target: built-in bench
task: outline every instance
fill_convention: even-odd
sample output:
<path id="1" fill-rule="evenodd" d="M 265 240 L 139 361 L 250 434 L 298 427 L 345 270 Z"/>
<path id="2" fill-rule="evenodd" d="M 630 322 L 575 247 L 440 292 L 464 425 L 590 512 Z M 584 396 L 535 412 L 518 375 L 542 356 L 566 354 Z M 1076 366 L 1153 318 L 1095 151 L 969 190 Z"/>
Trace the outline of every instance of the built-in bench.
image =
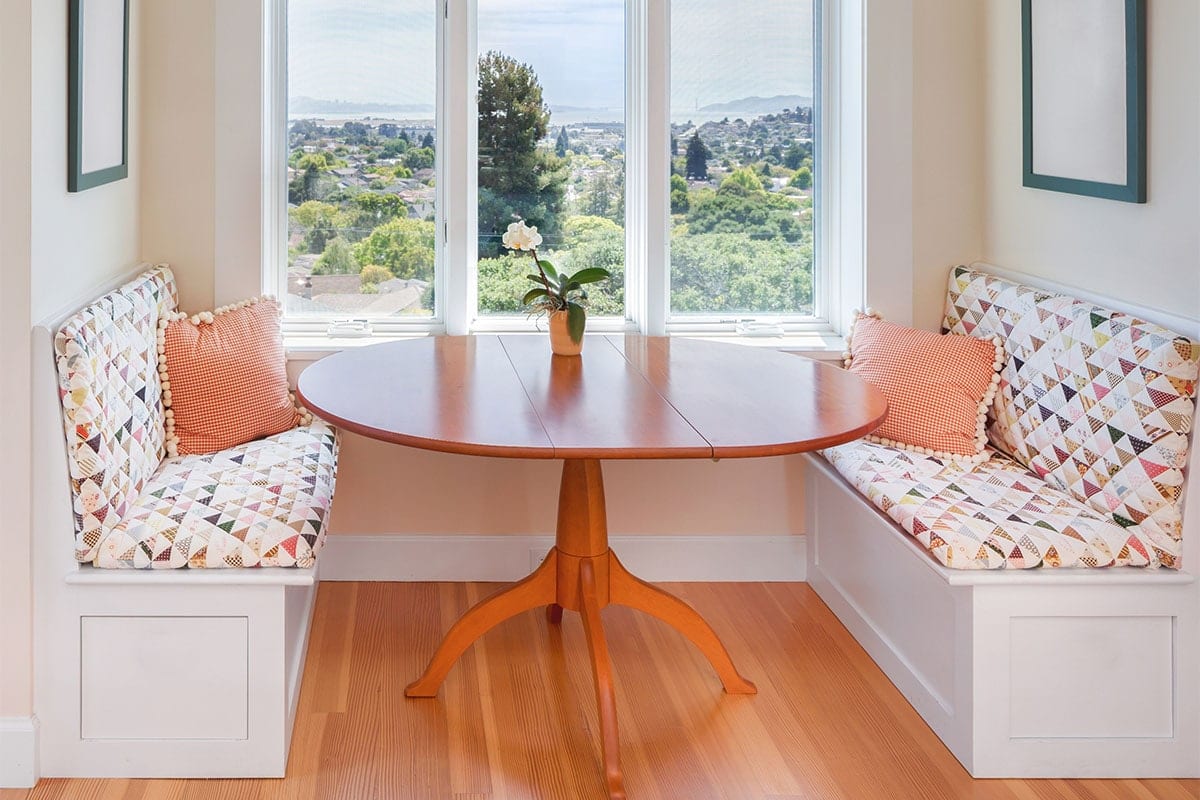
<path id="1" fill-rule="evenodd" d="M 316 555 L 323 542 L 336 471 L 336 433 L 321 421 L 213 454 L 167 457 L 157 337 L 159 322 L 176 311 L 176 287 L 169 267 L 149 269 L 83 306 L 66 309 L 35 328 L 34 469 L 34 536 L 36 715 L 39 721 L 39 769 L 42 776 L 135 777 L 284 776 L 317 581 Z"/>
<path id="2" fill-rule="evenodd" d="M 992 457 L 982 464 L 962 465 L 896 447 L 861 440 L 808 457 L 806 485 L 808 580 L 960 761 L 976 777 L 1200 777 L 1200 513 L 1183 515 L 1185 484 L 1200 498 L 1200 447 L 1187 447 L 1193 429 L 1200 322 L 1146 310 L 1063 290 L 981 264 L 952 271 L 944 330 L 1004 341 L 1007 359 L 987 422 Z"/>

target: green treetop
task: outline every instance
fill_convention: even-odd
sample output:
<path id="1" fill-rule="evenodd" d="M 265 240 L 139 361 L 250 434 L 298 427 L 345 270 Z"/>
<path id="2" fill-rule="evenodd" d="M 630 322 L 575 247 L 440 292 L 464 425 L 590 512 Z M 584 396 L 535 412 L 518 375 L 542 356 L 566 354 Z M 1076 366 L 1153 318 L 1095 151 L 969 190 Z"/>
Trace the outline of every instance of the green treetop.
<path id="1" fill-rule="evenodd" d="M 704 145 L 697 130 L 689 140 L 686 152 L 686 160 L 685 175 L 688 179 L 701 180 L 708 180 L 707 160 L 709 156 L 708 148 Z"/>
<path id="2" fill-rule="evenodd" d="M 480 257 L 494 257 L 501 253 L 500 236 L 514 219 L 520 218 L 537 227 L 543 235 L 555 235 L 559 229 L 567 176 L 564 161 L 548 152 L 540 152 L 536 146 L 548 133 L 550 116 L 537 75 L 530 66 L 493 50 L 480 58 L 478 97 L 479 207 Z"/>

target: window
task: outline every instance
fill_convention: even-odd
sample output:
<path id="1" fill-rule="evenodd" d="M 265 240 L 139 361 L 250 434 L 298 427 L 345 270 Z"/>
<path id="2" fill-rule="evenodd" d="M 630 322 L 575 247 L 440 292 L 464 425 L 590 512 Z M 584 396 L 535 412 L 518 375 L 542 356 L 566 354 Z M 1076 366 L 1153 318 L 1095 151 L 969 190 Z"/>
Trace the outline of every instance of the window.
<path id="1" fill-rule="evenodd" d="M 670 306 L 672 315 L 775 315 L 812 316 L 814 312 L 814 32 L 812 0 L 769 0 L 748 4 L 715 2 L 711 0 L 674 0 L 671 4 L 671 167 Z"/>
<path id="2" fill-rule="evenodd" d="M 822 310 L 815 228 L 818 182 L 814 0 L 767 0 L 752 7 L 715 0 L 672 0 L 668 10 L 640 0 L 539 0 L 532 6 L 512 0 L 276 0 L 286 29 L 286 94 L 276 93 L 276 108 L 286 107 L 286 194 L 286 246 L 268 267 L 286 287 L 288 325 L 309 321 L 310 330 L 347 319 L 382 331 L 399 327 L 457 332 L 532 326 L 521 308 L 530 258 L 504 250 L 499 237 L 516 218 L 537 225 L 545 238 L 539 254 L 566 270 L 600 265 L 615 275 L 588 297 L 595 329 L 732 329 L 739 320 L 764 318 L 787 325 L 815 321 Z M 669 114 L 647 112 L 648 98 L 664 98 Z"/>
<path id="3" fill-rule="evenodd" d="M 478 302 L 480 314 L 516 314 L 529 284 L 525 277 L 531 260 L 529 255 L 505 252 L 499 239 L 510 222 L 521 218 L 538 227 L 545 240 L 539 255 L 571 273 L 586 267 L 604 267 L 615 276 L 589 294 L 590 315 L 624 318 L 625 204 L 625 0 L 554 0 L 538 3 L 535 23 L 510 0 L 478 0 Z"/>
<path id="4" fill-rule="evenodd" d="M 292 317 L 432 317 L 435 309 L 436 246 L 437 6 L 427 0 L 395 0 L 366 4 L 352 0 L 288 0 L 287 191 L 287 316 Z"/>

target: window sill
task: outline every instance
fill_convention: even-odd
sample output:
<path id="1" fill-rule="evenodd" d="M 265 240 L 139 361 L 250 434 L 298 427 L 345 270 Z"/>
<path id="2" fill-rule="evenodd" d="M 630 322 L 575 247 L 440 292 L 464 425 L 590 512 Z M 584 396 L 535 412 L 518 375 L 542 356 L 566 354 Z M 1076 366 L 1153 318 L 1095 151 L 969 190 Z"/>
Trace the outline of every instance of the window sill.
<path id="1" fill-rule="evenodd" d="M 791 332 L 781 336 L 753 337 L 724 333 L 675 333 L 671 336 L 763 348 L 770 348 L 823 361 L 840 362 L 845 346 L 843 338 L 830 331 Z M 306 336 L 300 335 L 286 336 L 284 342 L 287 360 L 291 362 L 306 362 L 315 361 L 342 350 L 387 342 L 424 338 L 435 334 L 427 332 L 416 332 L 348 338 L 330 338 L 319 335 Z M 503 335 L 530 336 L 546 336 L 545 331 L 515 331 Z M 615 335 L 600 331 L 595 335 Z"/>

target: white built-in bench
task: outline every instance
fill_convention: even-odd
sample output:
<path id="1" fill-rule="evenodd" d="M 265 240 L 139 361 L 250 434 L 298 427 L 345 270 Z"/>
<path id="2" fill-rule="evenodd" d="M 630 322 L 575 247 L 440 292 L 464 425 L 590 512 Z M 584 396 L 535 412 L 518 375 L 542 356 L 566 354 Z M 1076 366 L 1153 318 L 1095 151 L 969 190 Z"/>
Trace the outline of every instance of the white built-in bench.
<path id="1" fill-rule="evenodd" d="M 158 372 L 157 335 L 159 320 L 176 309 L 176 288 L 169 268 L 146 270 L 94 300 L 64 310 L 35 327 L 34 468 L 35 713 L 39 723 L 39 773 L 48 777 L 260 777 L 284 776 L 317 581 L 316 553 L 323 542 L 336 467 L 337 435 L 321 422 L 207 456 L 166 457 L 162 389 Z"/>
<path id="2" fill-rule="evenodd" d="M 1194 418 L 1195 341 L 1200 341 L 1200 322 L 1050 286 L 982 264 L 951 274 L 945 330 L 1006 341 L 1007 361 L 989 420 L 989 439 L 1000 451 L 981 467 L 948 467 L 925 455 L 862 441 L 806 458 L 808 581 L 971 774 L 977 777 L 1200 777 L 1200 447 L 1186 448 Z M 1179 519 L 1188 494 L 1193 508 Z"/>

